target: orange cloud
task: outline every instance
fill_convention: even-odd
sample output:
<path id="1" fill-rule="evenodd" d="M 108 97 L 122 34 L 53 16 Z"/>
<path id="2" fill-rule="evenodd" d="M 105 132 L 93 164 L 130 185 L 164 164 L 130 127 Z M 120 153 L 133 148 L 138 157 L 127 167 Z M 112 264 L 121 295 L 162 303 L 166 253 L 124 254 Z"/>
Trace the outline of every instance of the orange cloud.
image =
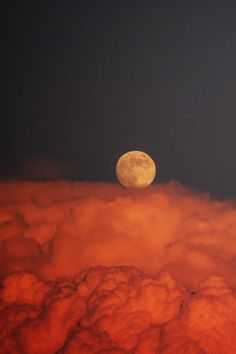
<path id="1" fill-rule="evenodd" d="M 80 353 L 123 353 L 148 354 L 157 353 L 170 354 L 174 353 L 201 354 L 236 353 L 236 343 L 234 335 L 236 327 L 235 265 L 236 261 L 236 209 L 233 202 L 212 200 L 208 195 L 200 195 L 173 182 L 166 185 L 153 186 L 144 190 L 128 190 L 117 185 L 98 183 L 75 183 L 59 182 L 51 183 L 13 182 L 1 182 L 0 187 L 0 271 L 2 279 L 2 288 L 0 292 L 1 346 L 3 353 L 53 353 L 58 352 L 67 354 Z"/>

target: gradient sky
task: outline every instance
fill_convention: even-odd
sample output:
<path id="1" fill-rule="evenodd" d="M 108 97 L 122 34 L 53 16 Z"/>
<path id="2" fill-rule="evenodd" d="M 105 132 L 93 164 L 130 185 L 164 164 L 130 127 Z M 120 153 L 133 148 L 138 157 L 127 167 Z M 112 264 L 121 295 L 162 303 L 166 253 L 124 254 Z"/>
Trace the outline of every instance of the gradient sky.
<path id="1" fill-rule="evenodd" d="M 31 178 L 28 167 L 46 160 L 45 166 L 52 165 L 50 177 L 96 181 L 115 181 L 115 160 L 127 150 L 138 149 L 148 152 L 160 166 L 157 182 L 165 182 L 174 179 L 186 185 L 209 192 L 218 197 L 236 197 L 236 166 L 235 161 L 236 135 L 236 1 L 136 1 L 97 1 L 7 2 L 2 10 L 3 22 L 3 86 L 2 123 L 0 131 L 0 156 L 1 162 L 0 175 L 4 178 L 26 177 Z"/>

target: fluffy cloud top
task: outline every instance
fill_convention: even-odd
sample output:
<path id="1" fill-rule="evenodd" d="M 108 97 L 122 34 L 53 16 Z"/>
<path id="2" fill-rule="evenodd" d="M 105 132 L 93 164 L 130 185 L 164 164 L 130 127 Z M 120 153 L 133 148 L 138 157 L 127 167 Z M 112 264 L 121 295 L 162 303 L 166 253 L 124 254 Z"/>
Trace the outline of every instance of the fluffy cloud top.
<path id="1" fill-rule="evenodd" d="M 235 332 L 236 328 L 236 298 L 234 290 L 236 279 L 236 209 L 234 203 L 212 200 L 206 195 L 200 195 L 175 183 L 150 187 L 144 190 L 129 190 L 110 184 L 73 183 L 61 182 L 52 183 L 2 182 L 0 186 L 0 268 L 2 283 L 0 298 L 1 353 L 24 354 L 122 353 L 149 354 L 155 353 L 168 354 L 216 354 L 220 353 L 235 354 L 236 350 Z"/>

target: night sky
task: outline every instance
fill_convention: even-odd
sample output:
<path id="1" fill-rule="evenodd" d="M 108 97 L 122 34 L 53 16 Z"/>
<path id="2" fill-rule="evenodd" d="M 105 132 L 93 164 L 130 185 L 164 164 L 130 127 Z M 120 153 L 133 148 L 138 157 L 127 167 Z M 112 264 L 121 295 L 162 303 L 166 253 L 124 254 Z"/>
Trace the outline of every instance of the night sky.
<path id="1" fill-rule="evenodd" d="M 3 53 L 2 80 L 4 93 L 1 107 L 0 152 L 0 178 L 64 179 L 84 181 L 100 181 L 115 182 L 115 163 L 121 154 L 129 150 L 142 150 L 150 154 L 159 166 L 156 183 L 175 180 L 185 185 L 208 192 L 217 197 L 236 198 L 236 166 L 235 162 L 236 134 L 236 6 L 234 1 L 127 1 L 88 1 L 6 2 L 2 12 Z M 48 173 L 39 173 L 46 168 Z"/>

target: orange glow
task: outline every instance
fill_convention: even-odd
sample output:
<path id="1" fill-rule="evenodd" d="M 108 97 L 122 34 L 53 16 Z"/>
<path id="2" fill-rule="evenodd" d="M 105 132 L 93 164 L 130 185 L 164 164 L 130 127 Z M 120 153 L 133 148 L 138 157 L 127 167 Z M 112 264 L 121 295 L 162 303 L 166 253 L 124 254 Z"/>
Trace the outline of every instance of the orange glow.
<path id="1" fill-rule="evenodd" d="M 117 185 L 103 184 L 57 182 L 53 183 L 1 182 L 0 187 L 0 269 L 2 284 L 0 291 L 0 354 L 22 354 L 73 354 L 78 353 L 121 354 L 236 354 L 236 292 L 236 209 L 233 202 L 212 200 L 206 195 L 200 195 L 175 183 L 153 186 L 144 190 L 127 190 Z"/>

